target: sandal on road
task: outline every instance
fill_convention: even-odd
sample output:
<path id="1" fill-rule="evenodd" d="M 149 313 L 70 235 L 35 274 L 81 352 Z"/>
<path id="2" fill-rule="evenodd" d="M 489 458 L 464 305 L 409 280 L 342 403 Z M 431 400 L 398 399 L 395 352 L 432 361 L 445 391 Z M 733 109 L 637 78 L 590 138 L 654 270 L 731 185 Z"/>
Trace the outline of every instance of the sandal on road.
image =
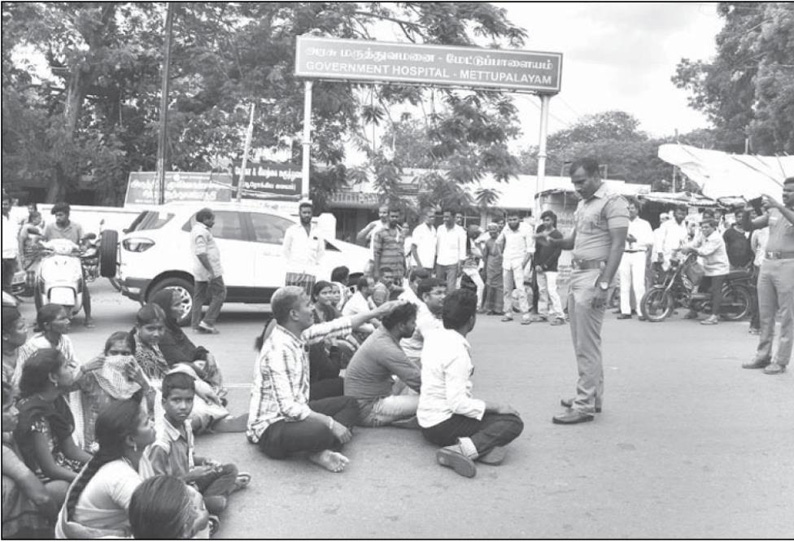
<path id="1" fill-rule="evenodd" d="M 246 488 L 249 485 L 252 478 L 250 474 L 246 472 L 239 472 L 236 478 L 236 489 L 239 490 Z"/>

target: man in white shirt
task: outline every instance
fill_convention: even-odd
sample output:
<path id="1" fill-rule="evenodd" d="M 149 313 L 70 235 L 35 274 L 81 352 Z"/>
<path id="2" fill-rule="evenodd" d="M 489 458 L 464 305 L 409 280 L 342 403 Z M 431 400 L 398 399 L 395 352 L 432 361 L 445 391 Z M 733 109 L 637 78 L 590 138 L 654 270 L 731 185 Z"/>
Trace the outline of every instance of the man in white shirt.
<path id="1" fill-rule="evenodd" d="M 422 267 L 415 267 L 409 274 L 407 287 L 400 293 L 397 299 L 400 300 L 404 300 L 414 304 L 421 303 L 421 300 L 417 295 L 418 286 L 421 281 L 431 277 L 431 271 Z"/>
<path id="2" fill-rule="evenodd" d="M 637 308 L 645 292 L 645 275 L 648 249 L 653 245 L 654 237 L 650 224 L 643 219 L 639 218 L 639 202 L 633 198 L 628 198 L 629 226 L 623 255 L 619 267 L 620 293 L 621 297 L 620 306 L 621 313 L 617 319 L 632 319 L 631 299 L 632 290 Z M 640 320 L 644 320 L 644 316 L 640 316 Z"/>
<path id="3" fill-rule="evenodd" d="M 4 193 L 2 197 L 2 289 L 10 294 L 13 281 L 13 277 L 16 270 L 19 256 L 18 225 L 12 222 L 10 218 L 10 213 L 12 206 L 12 202 L 11 197 Z"/>
<path id="4" fill-rule="evenodd" d="M 304 200 L 299 203 L 299 211 L 300 223 L 290 226 L 285 233 L 282 249 L 286 264 L 286 274 L 285 285 L 301 286 L 310 295 L 316 281 L 320 267 L 320 263 L 325 253 L 325 240 L 317 227 L 312 224 L 313 208 L 311 201 Z"/>
<path id="5" fill-rule="evenodd" d="M 685 221 L 688 211 L 686 206 L 683 205 L 676 208 L 673 213 L 673 219 L 665 222 L 658 228 L 661 230 L 659 236 L 661 242 L 656 255 L 657 261 L 662 263 L 663 269 L 668 270 L 670 261 L 675 251 L 680 250 L 684 244 L 688 242 L 688 233 Z"/>
<path id="6" fill-rule="evenodd" d="M 698 288 L 699 292 L 704 293 L 710 290 L 712 299 L 712 315 L 700 322 L 704 325 L 715 325 L 719 323 L 719 316 L 723 297 L 722 288 L 725 278 L 730 271 L 730 267 L 724 240 L 717 230 L 718 224 L 715 219 L 706 219 L 701 222 L 701 231 L 702 235 L 693 242 L 684 246 L 684 252 L 695 252 L 700 257 L 705 273 Z M 691 307 L 685 318 L 690 319 L 697 318 L 698 312 Z"/>
<path id="7" fill-rule="evenodd" d="M 518 290 L 519 306 L 522 313 L 522 325 L 531 324 L 529 303 L 524 285 L 525 276 L 524 271 L 531 257 L 534 247 L 532 231 L 527 225 L 521 222 L 517 213 L 511 211 L 508 215 L 507 225 L 502 231 L 497 239 L 497 243 L 502 247 L 503 263 L 503 286 L 504 308 L 505 314 L 502 319 L 503 322 L 512 321 L 512 297 L 514 288 Z"/>
<path id="8" fill-rule="evenodd" d="M 437 241 L 436 250 L 436 277 L 446 282 L 448 292 L 453 291 L 462 272 L 462 264 L 466 257 L 466 233 L 464 229 L 455 223 L 455 212 L 446 208 L 443 212 L 443 225 L 437 229 L 436 234 Z"/>
<path id="9" fill-rule="evenodd" d="M 372 292 L 374 288 L 374 281 L 371 277 L 365 276 L 361 276 L 357 283 L 357 290 L 350 298 L 342 309 L 342 315 L 348 317 L 366 313 L 376 308 L 374 303 L 371 299 Z M 375 326 L 368 322 L 363 324 L 355 330 L 368 335 L 375 330 Z"/>
<path id="10" fill-rule="evenodd" d="M 445 298 L 443 306 L 443 329 L 433 332 L 426 338 L 422 357 L 421 388 L 417 416 L 424 438 L 432 443 L 444 447 L 437 451 L 436 457 L 439 464 L 453 469 L 462 476 L 471 477 L 476 475 L 475 459 L 487 464 L 499 465 L 503 460 L 505 453 L 504 447 L 520 435 L 523 430 L 523 423 L 516 410 L 507 404 L 492 403 L 473 398 L 471 376 L 474 369 L 470 353 L 471 347 L 466 338 L 476 325 L 477 298 L 474 293 L 464 288 L 453 292 Z"/>
<path id="11" fill-rule="evenodd" d="M 388 227 L 389 221 L 389 205 L 383 205 L 379 207 L 379 219 L 371 222 L 365 227 L 359 231 L 356 237 L 356 242 L 361 243 L 368 242 L 370 251 L 370 261 L 365 273 L 373 277 L 377 271 L 374 267 L 374 241 L 375 233 L 384 228 Z"/>
<path id="12" fill-rule="evenodd" d="M 435 209 L 428 208 L 423 211 L 422 220 L 414 229 L 411 238 L 411 255 L 416 266 L 432 271 L 435 265 L 437 240 L 436 237 L 436 229 L 434 225 L 435 217 Z"/>
<path id="13" fill-rule="evenodd" d="M 416 303 L 418 308 L 417 313 L 416 325 L 412 336 L 401 340 L 400 345 L 409 360 L 420 366 L 425 338 L 432 332 L 443 328 L 441 314 L 445 297 L 447 292 L 445 283 L 436 278 L 428 278 L 421 281 L 417 288 L 417 295 L 420 300 Z"/>

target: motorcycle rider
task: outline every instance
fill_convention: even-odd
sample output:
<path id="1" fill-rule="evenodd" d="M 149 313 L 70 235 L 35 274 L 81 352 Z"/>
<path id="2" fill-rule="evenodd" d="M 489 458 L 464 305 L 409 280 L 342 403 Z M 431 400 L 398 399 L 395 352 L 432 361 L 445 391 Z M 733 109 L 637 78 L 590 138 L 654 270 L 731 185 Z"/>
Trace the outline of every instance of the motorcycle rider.
<path id="1" fill-rule="evenodd" d="M 70 205 L 65 202 L 59 202 L 54 204 L 51 210 L 51 214 L 55 216 L 55 222 L 47 224 L 44 230 L 43 239 L 47 241 L 55 239 L 65 239 L 71 241 L 79 247 L 84 248 L 84 235 L 82 227 L 78 223 L 70 221 Z M 91 313 L 91 305 L 90 294 L 84 272 L 83 273 L 83 301 L 82 305 L 85 313 L 84 326 L 92 329 L 95 325 Z"/>

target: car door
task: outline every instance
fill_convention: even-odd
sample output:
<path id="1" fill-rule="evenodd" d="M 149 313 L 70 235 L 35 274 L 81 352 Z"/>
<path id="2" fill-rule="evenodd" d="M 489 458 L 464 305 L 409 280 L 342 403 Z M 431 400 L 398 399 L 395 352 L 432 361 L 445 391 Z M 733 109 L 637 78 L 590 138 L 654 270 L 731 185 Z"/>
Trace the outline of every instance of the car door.
<path id="1" fill-rule="evenodd" d="M 285 232 L 294 222 L 288 219 L 267 213 L 251 212 L 250 216 L 254 245 L 255 273 L 256 277 L 254 283 L 257 288 L 263 288 L 269 290 L 283 286 L 286 274 L 286 265 L 282 248 Z"/>
<path id="2" fill-rule="evenodd" d="M 220 253 L 224 282 L 229 290 L 229 298 L 234 295 L 233 289 L 249 287 L 253 284 L 255 264 L 254 259 L 250 254 L 251 242 L 244 225 L 243 212 L 228 210 L 214 210 L 215 223 L 211 231 L 217 243 Z M 191 220 L 191 224 L 195 222 L 195 215 Z"/>

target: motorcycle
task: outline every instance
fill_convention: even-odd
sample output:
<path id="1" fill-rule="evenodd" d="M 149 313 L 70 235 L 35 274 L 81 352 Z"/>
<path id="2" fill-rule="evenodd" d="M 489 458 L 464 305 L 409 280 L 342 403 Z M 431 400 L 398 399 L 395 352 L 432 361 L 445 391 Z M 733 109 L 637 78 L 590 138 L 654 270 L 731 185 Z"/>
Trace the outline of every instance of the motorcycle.
<path id="1" fill-rule="evenodd" d="M 670 267 L 663 276 L 663 280 L 647 291 L 640 302 L 642 314 L 651 322 L 661 322 L 671 315 L 676 308 L 680 307 L 705 312 L 711 312 L 711 296 L 709 292 L 702 293 L 697 291 L 697 281 L 692 269 L 698 255 L 691 253 L 682 260 L 675 258 L 671 259 Z M 746 317 L 751 309 L 751 301 L 754 294 L 754 287 L 752 279 L 752 271 L 744 269 L 729 272 L 722 287 L 723 300 L 720 315 L 724 320 L 737 321 Z"/>
<path id="2" fill-rule="evenodd" d="M 81 256 L 83 252 L 76 244 L 69 240 L 63 239 L 55 239 L 50 241 L 41 242 L 42 257 L 36 272 L 34 291 L 34 301 L 37 311 L 45 304 L 51 303 L 64 306 L 72 317 L 78 314 L 82 308 L 84 284 Z"/>

